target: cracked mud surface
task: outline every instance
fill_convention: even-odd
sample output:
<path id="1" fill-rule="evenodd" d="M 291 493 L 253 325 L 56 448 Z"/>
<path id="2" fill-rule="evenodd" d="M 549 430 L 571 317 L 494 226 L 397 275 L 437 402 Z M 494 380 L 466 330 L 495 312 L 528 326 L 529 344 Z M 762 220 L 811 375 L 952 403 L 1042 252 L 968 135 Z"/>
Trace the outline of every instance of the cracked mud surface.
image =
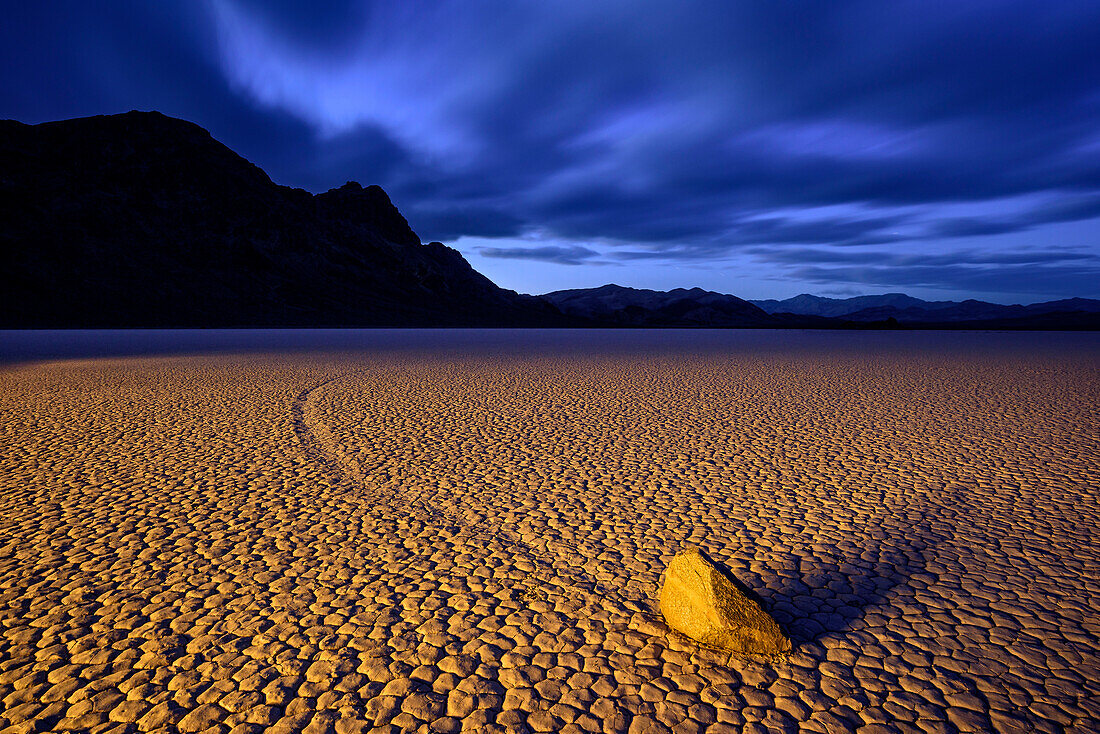
<path id="1" fill-rule="evenodd" d="M 0 730 L 155 731 L 867 731 L 1096 731 L 1100 708 L 1100 442 L 1100 360 L 1095 349 L 979 351 L 812 348 L 786 343 L 766 349 L 393 351 L 89 360 L 22 365 L 0 370 Z M 793 654 L 777 661 L 728 657 L 670 634 L 656 611 L 661 569 L 683 543 L 697 543 L 754 591 L 795 643 Z"/>

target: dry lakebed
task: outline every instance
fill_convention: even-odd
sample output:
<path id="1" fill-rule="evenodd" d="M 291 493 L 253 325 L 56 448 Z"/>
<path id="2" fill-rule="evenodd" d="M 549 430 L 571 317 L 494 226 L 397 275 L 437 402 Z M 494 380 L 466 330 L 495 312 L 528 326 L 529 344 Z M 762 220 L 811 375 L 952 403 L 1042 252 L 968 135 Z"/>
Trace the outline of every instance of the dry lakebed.
<path id="1" fill-rule="evenodd" d="M 1100 337 L 1093 334 L 968 333 L 359 331 L 270 334 L 238 343 L 231 335 L 131 334 L 116 349 L 82 354 L 27 350 L 27 336 L 7 334 L 9 361 L 0 370 L 0 731 L 163 732 L 867 732 L 1100 732 Z M 669 630 L 658 607 L 663 571 L 679 550 L 693 545 L 727 567 L 759 600 L 793 644 L 790 653 L 768 657 L 732 654 L 702 646 Z"/>

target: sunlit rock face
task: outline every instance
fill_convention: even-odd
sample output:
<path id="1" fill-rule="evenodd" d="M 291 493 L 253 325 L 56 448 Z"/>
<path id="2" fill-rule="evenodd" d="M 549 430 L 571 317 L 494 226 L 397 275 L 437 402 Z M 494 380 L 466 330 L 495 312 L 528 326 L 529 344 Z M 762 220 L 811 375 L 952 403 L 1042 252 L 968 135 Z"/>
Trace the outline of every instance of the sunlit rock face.
<path id="1" fill-rule="evenodd" d="M 673 629 L 707 646 L 747 654 L 777 654 L 790 651 L 791 643 L 773 619 L 735 583 L 728 573 L 697 548 L 690 547 L 677 555 L 669 564 L 661 590 L 660 607 L 668 625 Z"/>

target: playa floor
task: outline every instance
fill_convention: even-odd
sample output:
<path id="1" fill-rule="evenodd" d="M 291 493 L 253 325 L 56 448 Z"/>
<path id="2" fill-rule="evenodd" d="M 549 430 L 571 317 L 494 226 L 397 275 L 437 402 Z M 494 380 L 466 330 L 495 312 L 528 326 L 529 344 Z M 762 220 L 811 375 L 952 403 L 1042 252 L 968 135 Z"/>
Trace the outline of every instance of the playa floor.
<path id="1" fill-rule="evenodd" d="M 0 370 L 0 731 L 617 732 L 1079 732 L 1100 730 L 1100 369 L 1097 353 L 790 348 L 650 351 L 398 350 L 356 353 L 238 354 L 40 362 Z M 792 639 L 794 651 L 781 659 L 732 658 L 670 633 L 656 608 L 662 569 L 683 544 L 697 544 L 749 586 Z"/>

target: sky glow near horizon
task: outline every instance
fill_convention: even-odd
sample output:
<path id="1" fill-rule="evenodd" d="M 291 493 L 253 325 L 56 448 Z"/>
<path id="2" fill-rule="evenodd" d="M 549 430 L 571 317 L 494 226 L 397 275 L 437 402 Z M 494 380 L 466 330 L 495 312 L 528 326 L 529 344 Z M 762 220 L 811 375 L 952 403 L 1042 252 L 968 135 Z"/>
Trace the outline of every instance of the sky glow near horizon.
<path id="1" fill-rule="evenodd" d="M 788 297 L 803 292 L 839 296 L 901 291 L 925 298 L 1026 302 L 1100 294 L 1100 2 L 686 2 L 407 2 L 258 0 L 146 3 L 122 0 L 105 9 L 75 3 L 18 6 L 0 36 L 5 72 L 0 90 L 0 116 L 29 122 L 148 108 L 194 121 L 283 183 L 319 192 L 351 180 L 382 185 L 421 237 L 454 245 L 482 272 L 504 287 L 531 293 L 608 283 L 661 289 L 698 286 L 751 298 Z"/>

